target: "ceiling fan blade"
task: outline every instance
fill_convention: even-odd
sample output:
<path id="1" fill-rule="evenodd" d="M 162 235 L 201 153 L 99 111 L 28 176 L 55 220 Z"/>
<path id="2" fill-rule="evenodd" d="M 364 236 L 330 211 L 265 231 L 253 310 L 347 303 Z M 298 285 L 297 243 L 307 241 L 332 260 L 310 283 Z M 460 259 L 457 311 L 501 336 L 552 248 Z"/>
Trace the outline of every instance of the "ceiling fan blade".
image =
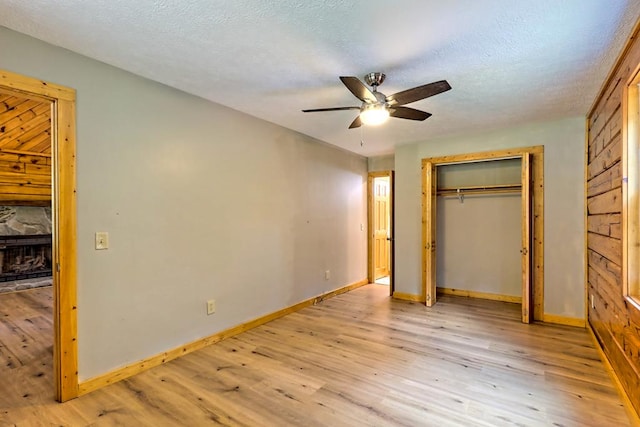
<path id="1" fill-rule="evenodd" d="M 365 84 L 361 82 L 358 78 L 354 77 L 347 77 L 341 76 L 340 79 L 343 83 L 351 92 L 354 95 L 359 99 L 364 102 L 373 103 L 378 103 L 378 101 L 374 94 L 367 88 Z"/>
<path id="2" fill-rule="evenodd" d="M 353 109 L 360 110 L 360 107 L 354 107 L 332 107 L 328 108 L 310 109 L 305 109 L 301 111 L 303 112 L 317 112 L 332 111 L 351 110 Z"/>
<path id="3" fill-rule="evenodd" d="M 350 129 L 361 127 L 362 123 L 361 122 L 359 114 L 350 125 L 349 128 Z"/>
<path id="4" fill-rule="evenodd" d="M 390 116 L 392 117 L 413 120 L 422 121 L 430 117 L 432 114 L 427 112 L 407 107 L 398 106 L 394 106 L 390 108 Z"/>
<path id="5" fill-rule="evenodd" d="M 402 105 L 407 104 L 433 96 L 451 89 L 451 87 L 446 80 L 442 80 L 399 92 L 386 97 L 386 102 L 393 106 L 394 105 Z"/>

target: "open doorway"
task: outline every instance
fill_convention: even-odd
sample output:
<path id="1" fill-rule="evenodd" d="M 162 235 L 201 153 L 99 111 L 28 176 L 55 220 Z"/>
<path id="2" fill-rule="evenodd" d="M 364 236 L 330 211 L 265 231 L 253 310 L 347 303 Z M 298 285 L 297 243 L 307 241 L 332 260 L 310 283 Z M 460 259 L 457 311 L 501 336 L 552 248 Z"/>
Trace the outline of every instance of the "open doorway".
<path id="1" fill-rule="evenodd" d="M 15 129 L 25 131 L 19 139 L 8 138 L 0 153 L 6 157 L 15 156 L 13 160 L 4 159 L 7 169 L 2 175 L 8 181 L 1 186 L 6 191 L 5 204 L 11 199 L 21 203 L 30 202 L 43 208 L 45 204 L 49 206 L 50 228 L 50 260 L 43 263 L 49 266 L 52 283 L 49 303 L 46 294 L 32 300 L 36 312 L 41 305 L 50 304 L 50 311 L 39 310 L 44 317 L 49 316 L 53 324 L 50 335 L 51 344 L 45 350 L 52 353 L 51 374 L 56 401 L 65 401 L 78 396 L 76 273 L 76 202 L 75 173 L 76 169 L 75 142 L 75 90 L 6 71 L 0 70 L 0 91 L 18 105 L 6 105 L 6 117 L 20 124 Z M 12 262 L 20 269 L 41 259 L 45 252 L 30 248 L 26 253 L 19 252 L 20 261 Z M 40 109 L 48 112 L 32 126 L 28 126 L 23 122 L 33 115 L 39 115 Z M 22 171 L 32 173 L 33 179 L 19 176 Z M 25 134 L 37 134 L 26 143 Z M 16 115 L 19 104 L 26 110 Z M 25 106 L 33 106 L 37 111 L 27 110 Z M 39 377 L 41 373 L 36 370 L 32 374 Z M 8 125 L 1 130 L 6 135 Z M 44 127 L 48 127 L 48 132 L 41 132 Z M 48 245 L 38 242 L 42 246 Z"/>
<path id="2" fill-rule="evenodd" d="M 9 407 L 22 404 L 26 395 L 51 398 L 53 389 L 53 313 L 52 265 L 51 164 L 51 128 L 52 106 L 51 101 L 21 93 L 0 89 L 0 376 L 8 386 L 5 390 L 3 403 Z"/>
<path id="3" fill-rule="evenodd" d="M 369 232 L 368 236 L 369 248 L 369 265 L 368 274 L 370 283 L 389 286 L 389 294 L 393 295 L 394 288 L 393 271 L 393 171 L 384 171 L 380 172 L 370 172 L 368 179 L 368 212 Z"/>

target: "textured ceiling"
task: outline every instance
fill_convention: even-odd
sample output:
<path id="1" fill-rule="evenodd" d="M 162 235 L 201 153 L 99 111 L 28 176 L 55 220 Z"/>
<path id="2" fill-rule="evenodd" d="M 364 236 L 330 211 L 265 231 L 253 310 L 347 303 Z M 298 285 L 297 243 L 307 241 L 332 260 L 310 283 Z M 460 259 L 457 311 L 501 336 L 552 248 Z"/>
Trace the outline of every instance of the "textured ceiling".
<path id="1" fill-rule="evenodd" d="M 394 145 L 433 138 L 586 113 L 640 13 L 640 0 L 516 0 L 371 0 L 367 1 L 309 0 L 93 0 L 0 0 L 0 25 L 68 49 L 366 156 L 393 152 Z M 423 122 L 393 119 L 382 126 L 347 130 L 357 111 L 346 111 L 303 114 L 300 109 L 360 105 L 338 79 L 341 75 L 361 77 L 372 70 L 387 73 L 387 79 L 379 89 L 386 94 L 446 78 L 453 90 L 409 105 L 431 112 L 434 116 Z"/>

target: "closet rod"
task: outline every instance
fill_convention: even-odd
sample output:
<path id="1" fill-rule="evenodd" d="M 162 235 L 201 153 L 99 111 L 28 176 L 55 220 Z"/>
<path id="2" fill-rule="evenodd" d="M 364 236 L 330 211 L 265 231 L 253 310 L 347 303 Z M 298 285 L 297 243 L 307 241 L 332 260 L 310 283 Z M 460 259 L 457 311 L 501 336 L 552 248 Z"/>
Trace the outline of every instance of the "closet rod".
<path id="1" fill-rule="evenodd" d="M 498 184 L 496 185 L 474 186 L 448 187 L 442 187 L 437 189 L 436 194 L 439 195 L 449 195 L 472 194 L 504 193 L 520 192 L 522 187 L 521 184 Z"/>

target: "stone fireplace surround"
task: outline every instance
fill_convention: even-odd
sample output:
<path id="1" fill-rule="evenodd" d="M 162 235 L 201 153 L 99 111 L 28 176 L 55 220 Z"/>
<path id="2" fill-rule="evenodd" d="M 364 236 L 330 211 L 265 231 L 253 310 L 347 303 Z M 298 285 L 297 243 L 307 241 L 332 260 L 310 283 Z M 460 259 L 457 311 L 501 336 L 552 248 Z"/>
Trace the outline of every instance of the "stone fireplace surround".
<path id="1" fill-rule="evenodd" d="M 15 277 L 25 277 L 44 274 L 47 269 L 43 264 L 51 266 L 51 247 L 50 242 L 52 226 L 50 207 L 14 206 L 2 206 L 0 201 L 0 238 L 12 243 L 8 245 L 0 245 L 0 258 L 4 251 L 15 247 L 15 242 L 27 240 L 34 243 L 36 249 L 27 251 L 29 257 L 29 261 L 39 266 L 39 273 L 19 275 Z M 49 272 L 47 277 L 34 277 L 22 280 L 0 281 L 0 293 L 52 285 L 52 280 Z M 48 244 L 48 248 L 43 248 L 43 244 Z M 26 264 L 22 258 L 22 265 Z M 49 259 L 42 260 L 43 256 Z"/>

